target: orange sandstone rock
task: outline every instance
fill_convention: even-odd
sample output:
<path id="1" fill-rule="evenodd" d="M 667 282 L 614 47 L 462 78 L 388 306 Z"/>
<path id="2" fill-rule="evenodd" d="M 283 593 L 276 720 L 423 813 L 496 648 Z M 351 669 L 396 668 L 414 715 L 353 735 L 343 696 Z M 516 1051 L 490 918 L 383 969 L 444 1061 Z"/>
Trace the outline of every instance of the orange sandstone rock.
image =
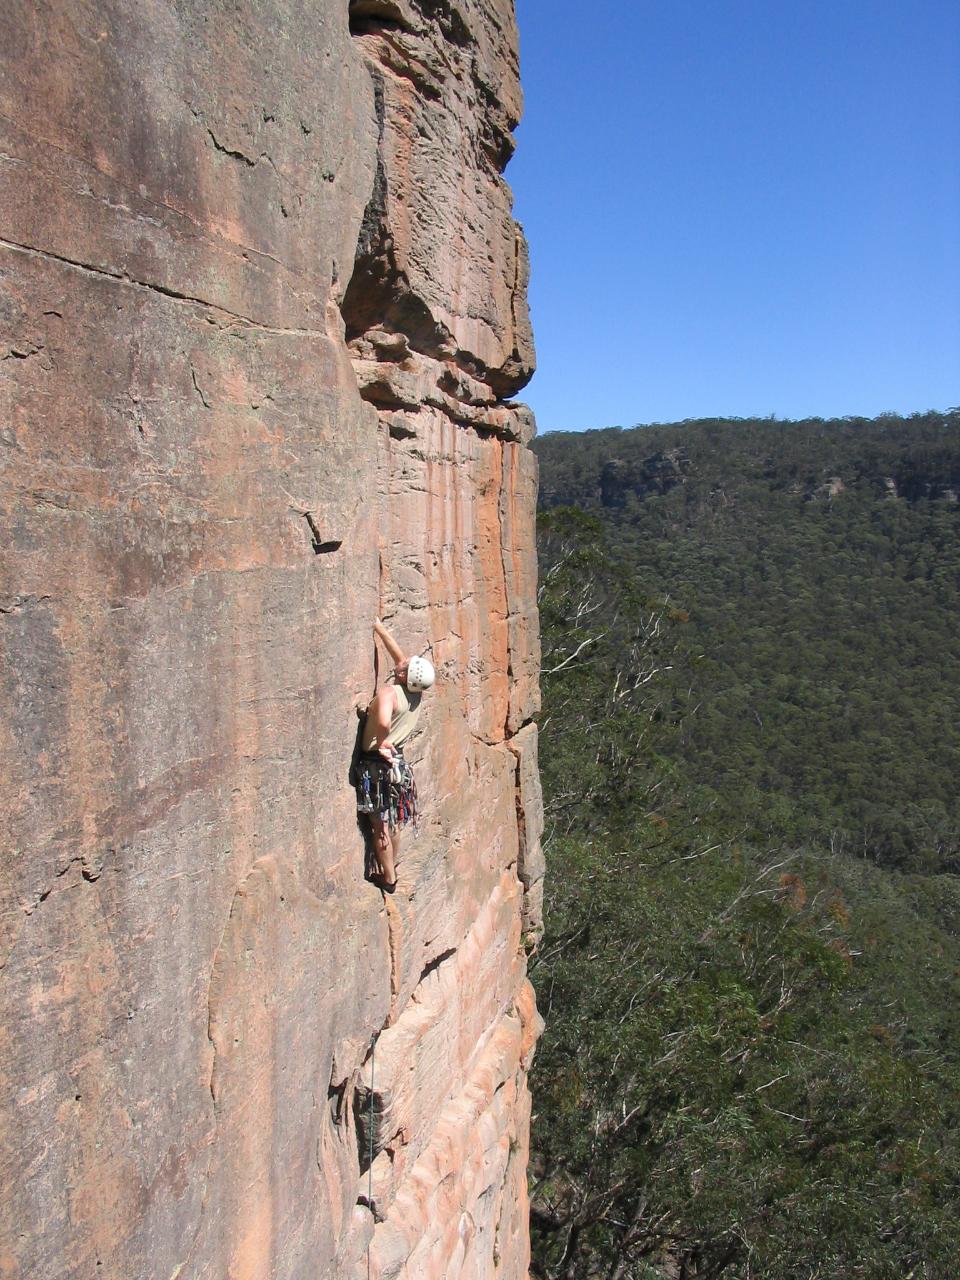
<path id="1" fill-rule="evenodd" d="M 532 372 L 525 246 L 502 173 L 521 106 L 512 0 L 287 0 L 79 5 L 6 6 L 0 87 L 0 487 L 0 816 L 0 1000 L 0 1275 L 34 1280 L 351 1278 L 375 1276 L 514 1278 L 526 1276 L 527 1069 L 539 1027 L 522 953 L 538 933 L 542 867 L 535 727 L 538 661 L 532 416 L 510 399 Z M 376 675 L 370 625 L 379 612 L 411 649 L 430 648 L 440 676 L 410 747 L 422 796 L 422 833 L 403 836 L 398 894 L 387 900 L 363 878 L 363 843 L 348 777 L 358 707 L 370 698 Z"/>

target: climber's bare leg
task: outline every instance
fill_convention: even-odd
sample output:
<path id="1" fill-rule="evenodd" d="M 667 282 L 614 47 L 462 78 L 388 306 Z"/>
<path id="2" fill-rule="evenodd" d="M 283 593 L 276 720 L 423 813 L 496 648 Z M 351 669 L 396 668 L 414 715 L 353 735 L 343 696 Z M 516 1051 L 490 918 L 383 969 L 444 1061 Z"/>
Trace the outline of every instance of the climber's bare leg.
<path id="1" fill-rule="evenodd" d="M 385 883 L 391 886 L 396 883 L 396 856 L 398 852 L 399 839 L 397 833 L 391 833 L 387 822 L 377 816 L 371 815 L 371 821 L 374 850 L 380 873 Z"/>

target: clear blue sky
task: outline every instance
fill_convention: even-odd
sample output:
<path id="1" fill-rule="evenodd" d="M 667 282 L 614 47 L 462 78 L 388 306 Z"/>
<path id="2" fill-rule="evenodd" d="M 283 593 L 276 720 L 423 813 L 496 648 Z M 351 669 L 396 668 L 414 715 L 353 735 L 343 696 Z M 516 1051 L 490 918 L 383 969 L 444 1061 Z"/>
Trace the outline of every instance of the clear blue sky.
<path id="1" fill-rule="evenodd" d="M 532 248 L 531 297 L 539 370 L 524 393 L 544 431 L 721 415 L 798 417 L 908 412 L 960 405 L 960 2 L 941 0 L 517 0 L 526 109 L 508 179 Z"/>

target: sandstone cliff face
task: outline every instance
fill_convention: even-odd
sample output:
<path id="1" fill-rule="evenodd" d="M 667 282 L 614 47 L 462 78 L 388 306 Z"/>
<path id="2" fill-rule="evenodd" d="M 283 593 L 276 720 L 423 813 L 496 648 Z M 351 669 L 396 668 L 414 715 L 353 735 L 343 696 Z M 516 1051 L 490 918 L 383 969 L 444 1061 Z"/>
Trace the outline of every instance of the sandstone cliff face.
<path id="1" fill-rule="evenodd" d="M 533 358 L 525 303 L 526 251 L 501 174 L 520 107 L 512 0 L 242 0 L 238 3 L 4 5 L 0 219 L 0 636 L 2 815 L 0 1092 L 3 1123 L 0 1277 L 205 1277 L 525 1277 L 526 1068 L 539 1025 L 524 967 L 524 939 L 538 930 L 540 881 L 533 459 L 528 412 L 505 401 L 528 378 Z M 348 779 L 357 716 L 375 687 L 370 622 L 379 611 L 413 651 L 430 646 L 441 677 L 410 748 L 424 805 L 420 838 L 404 838 L 398 894 L 387 900 L 363 878 L 363 845 Z"/>

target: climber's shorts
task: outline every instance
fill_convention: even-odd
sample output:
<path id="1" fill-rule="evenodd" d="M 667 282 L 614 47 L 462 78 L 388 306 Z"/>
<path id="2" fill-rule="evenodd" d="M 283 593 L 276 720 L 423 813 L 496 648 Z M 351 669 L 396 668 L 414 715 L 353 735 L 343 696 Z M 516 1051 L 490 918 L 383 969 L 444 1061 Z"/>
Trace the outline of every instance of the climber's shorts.
<path id="1" fill-rule="evenodd" d="M 417 817 L 416 786 L 412 769 L 399 752 L 393 764 L 389 763 L 378 753 L 364 753 L 359 757 L 355 775 L 358 813 L 380 819 L 394 829 L 402 827 L 412 821 L 416 827 Z"/>

